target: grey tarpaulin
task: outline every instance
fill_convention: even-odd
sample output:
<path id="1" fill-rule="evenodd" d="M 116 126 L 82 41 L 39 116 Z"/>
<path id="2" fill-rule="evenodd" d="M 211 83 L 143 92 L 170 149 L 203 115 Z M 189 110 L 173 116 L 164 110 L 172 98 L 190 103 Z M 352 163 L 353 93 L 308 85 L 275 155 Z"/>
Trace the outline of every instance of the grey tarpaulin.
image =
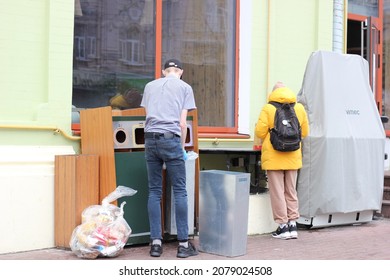
<path id="1" fill-rule="evenodd" d="M 304 105 L 307 111 L 310 127 L 310 134 L 304 139 L 302 147 L 303 157 L 303 166 L 299 173 L 297 187 L 299 202 L 299 209 L 301 216 L 312 217 L 319 215 L 335 213 L 346 213 L 367 210 L 380 210 L 383 192 L 384 172 L 385 134 L 369 82 L 369 69 L 367 61 L 358 55 L 351 55 L 322 51 L 316 51 L 310 57 L 307 64 L 301 89 L 298 95 L 298 101 Z"/>

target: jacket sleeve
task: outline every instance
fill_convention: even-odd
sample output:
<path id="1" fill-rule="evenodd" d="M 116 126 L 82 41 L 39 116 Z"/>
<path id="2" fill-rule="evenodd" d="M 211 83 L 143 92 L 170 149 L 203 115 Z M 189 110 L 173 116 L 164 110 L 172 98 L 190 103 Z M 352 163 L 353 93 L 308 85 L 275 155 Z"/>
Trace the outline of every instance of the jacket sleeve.
<path id="1" fill-rule="evenodd" d="M 307 114 L 303 105 L 301 104 L 300 103 L 301 107 L 300 109 L 301 113 L 301 133 L 302 139 L 309 135 L 309 123 L 308 119 Z"/>
<path id="2" fill-rule="evenodd" d="M 255 130 L 256 136 L 264 140 L 267 135 L 269 132 L 270 125 L 269 124 L 268 119 L 268 115 L 269 113 L 265 106 L 264 106 L 260 113 L 256 126 Z"/>

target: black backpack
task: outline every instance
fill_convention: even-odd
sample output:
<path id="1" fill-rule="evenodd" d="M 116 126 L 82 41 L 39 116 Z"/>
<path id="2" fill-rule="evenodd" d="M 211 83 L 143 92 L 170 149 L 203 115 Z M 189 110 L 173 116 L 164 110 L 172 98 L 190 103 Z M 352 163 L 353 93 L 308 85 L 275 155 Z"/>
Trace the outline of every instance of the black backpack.
<path id="1" fill-rule="evenodd" d="M 276 107 L 274 122 L 274 128 L 270 129 L 270 139 L 274 149 L 278 151 L 284 152 L 288 152 L 297 150 L 300 148 L 301 136 L 301 129 L 299 121 L 297 117 L 294 109 L 295 103 L 286 103 L 272 102 L 268 102 Z"/>

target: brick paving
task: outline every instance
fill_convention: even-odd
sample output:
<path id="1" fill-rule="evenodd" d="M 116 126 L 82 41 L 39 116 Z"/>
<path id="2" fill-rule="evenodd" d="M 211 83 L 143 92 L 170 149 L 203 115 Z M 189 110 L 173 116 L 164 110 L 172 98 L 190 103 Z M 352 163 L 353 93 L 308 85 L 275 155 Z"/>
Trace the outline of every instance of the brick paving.
<path id="1" fill-rule="evenodd" d="M 191 257 L 187 260 L 390 260 L 390 219 L 380 217 L 367 223 L 311 229 L 299 229 L 299 238 L 295 240 L 280 240 L 272 238 L 270 234 L 254 235 L 248 236 L 246 254 L 241 256 L 233 257 L 221 256 L 204 252 L 200 252 L 198 256 Z M 70 249 L 51 248 L 40 250 L 7 254 L 0 254 L 0 260 L 75 260 L 79 259 Z M 128 246 L 114 259 L 123 260 L 146 260 L 157 259 L 149 257 L 149 246 L 145 245 Z M 163 255 L 158 259 L 167 260 L 177 260 L 176 255 L 177 242 L 168 242 L 163 245 L 164 250 Z M 197 247 L 200 241 L 196 235 L 192 241 Z M 110 258 L 99 258 L 96 260 L 113 260 Z"/>

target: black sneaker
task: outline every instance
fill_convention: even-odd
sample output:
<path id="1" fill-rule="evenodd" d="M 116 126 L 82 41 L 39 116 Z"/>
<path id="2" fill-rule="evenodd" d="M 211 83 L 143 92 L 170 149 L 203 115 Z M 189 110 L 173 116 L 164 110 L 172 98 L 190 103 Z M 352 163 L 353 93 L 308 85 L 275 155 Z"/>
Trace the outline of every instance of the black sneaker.
<path id="1" fill-rule="evenodd" d="M 282 228 L 279 226 L 276 231 L 272 233 L 272 237 L 280 239 L 284 239 L 284 240 L 292 238 L 290 233 L 289 228 L 287 225 Z"/>
<path id="2" fill-rule="evenodd" d="M 186 258 L 192 256 L 194 256 L 198 255 L 198 252 L 194 245 L 189 242 L 188 241 L 188 246 L 187 248 L 183 246 L 180 245 L 178 246 L 177 255 L 178 258 Z"/>
<path id="3" fill-rule="evenodd" d="M 289 224 L 288 226 L 291 238 L 290 236 L 291 239 L 296 239 L 298 238 L 297 225 L 295 224 L 296 225 Z"/>
<path id="4" fill-rule="evenodd" d="M 150 256 L 155 257 L 160 257 L 163 251 L 162 246 L 157 244 L 153 244 L 155 245 L 151 245 L 150 254 Z"/>

